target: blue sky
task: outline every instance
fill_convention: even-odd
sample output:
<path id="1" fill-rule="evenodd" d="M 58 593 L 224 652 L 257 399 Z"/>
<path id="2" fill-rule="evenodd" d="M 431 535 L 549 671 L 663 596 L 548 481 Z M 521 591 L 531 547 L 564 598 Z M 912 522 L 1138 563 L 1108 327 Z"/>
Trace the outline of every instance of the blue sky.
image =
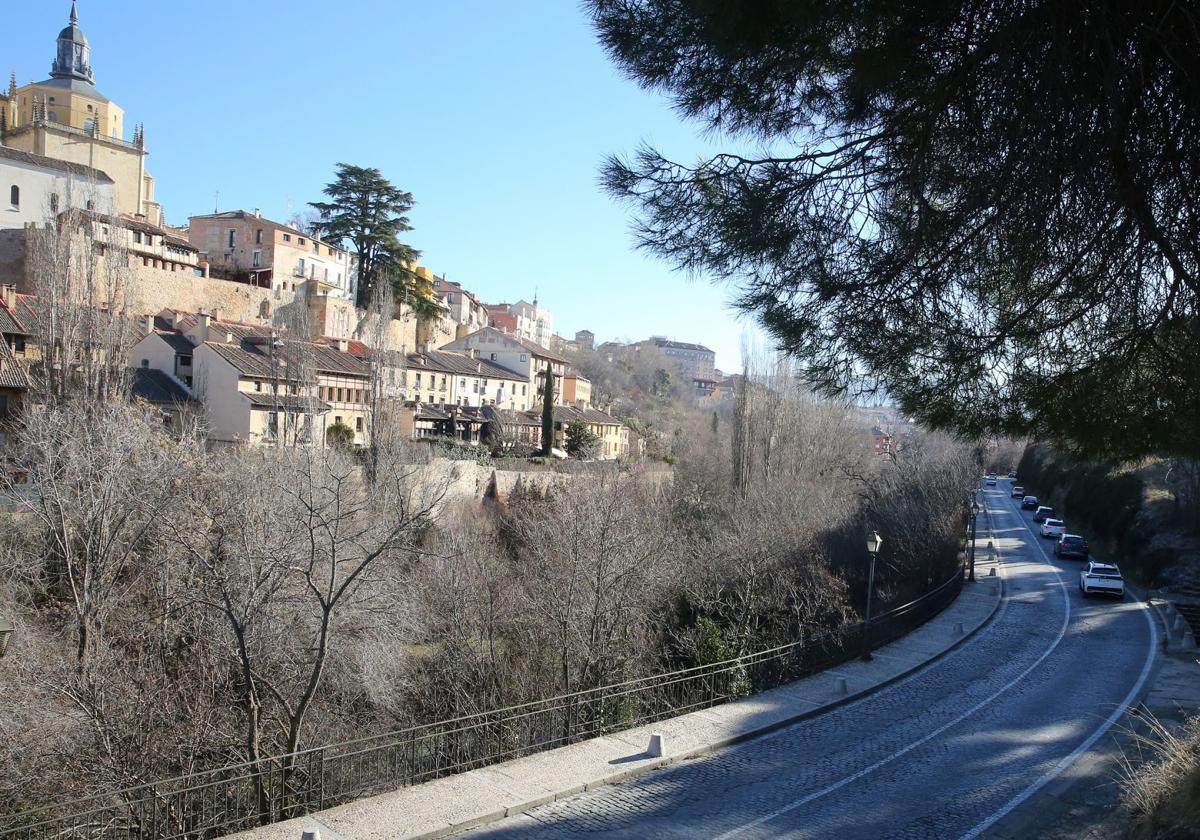
<path id="1" fill-rule="evenodd" d="M 608 153 L 632 151 L 642 139 L 685 161 L 711 150 L 694 124 L 684 124 L 661 97 L 645 93 L 619 74 L 603 53 L 573 0 L 448 0 L 348 0 L 339 4 L 301 0 L 290 2 L 119 0 L 79 0 L 80 24 L 90 39 L 97 88 L 126 109 L 126 130 L 144 122 L 158 194 L 171 224 L 184 224 L 188 215 L 211 212 L 218 190 L 220 210 L 255 208 L 280 221 L 317 199 L 339 161 L 375 167 L 416 198 L 408 242 L 423 252 L 423 263 L 492 302 L 539 296 L 564 336 L 589 328 L 601 339 L 640 339 L 655 333 L 712 346 L 723 370 L 738 370 L 740 335 L 752 325 L 728 309 L 730 290 L 692 281 L 632 247 L 630 211 L 597 188 L 598 165 Z M 6 9 L 0 53 L 21 84 L 47 78 L 57 32 L 67 21 L 70 0 L 40 0 Z"/>

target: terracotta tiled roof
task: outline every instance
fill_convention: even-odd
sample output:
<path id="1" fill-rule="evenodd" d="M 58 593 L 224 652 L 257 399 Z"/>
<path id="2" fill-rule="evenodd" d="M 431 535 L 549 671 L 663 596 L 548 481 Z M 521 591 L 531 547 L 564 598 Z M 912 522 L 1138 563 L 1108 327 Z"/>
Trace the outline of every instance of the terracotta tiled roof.
<path id="1" fill-rule="evenodd" d="M 29 375 L 22 363 L 14 357 L 6 342 L 0 340 L 0 387 L 4 388 L 26 390 L 30 387 L 30 380 Z"/>
<path id="2" fill-rule="evenodd" d="M 272 352 L 272 346 L 255 344 L 245 341 L 224 342 L 211 340 L 205 343 L 243 375 L 264 379 L 277 377 L 284 381 L 295 381 L 298 377 L 290 372 L 299 364 L 311 365 L 316 372 L 359 377 L 368 377 L 371 369 L 364 361 L 354 356 L 320 344 L 285 341 Z"/>

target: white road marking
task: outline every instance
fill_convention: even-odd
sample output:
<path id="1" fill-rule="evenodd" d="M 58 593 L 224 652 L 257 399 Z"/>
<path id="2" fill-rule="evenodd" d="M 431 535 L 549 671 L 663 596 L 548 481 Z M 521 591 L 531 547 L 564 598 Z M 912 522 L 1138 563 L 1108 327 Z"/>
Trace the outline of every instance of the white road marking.
<path id="1" fill-rule="evenodd" d="M 1146 619 L 1150 630 L 1150 640 L 1147 658 L 1137 680 L 1123 701 L 1093 733 L 1073 751 L 1058 762 L 1032 784 L 986 819 L 962 836 L 961 840 L 973 840 L 1035 794 L 1039 790 L 1058 776 L 1091 747 L 1124 715 L 1145 684 L 1155 659 L 1158 645 L 1158 631 L 1145 604 L 1141 604 L 1141 612 Z"/>
<path id="2" fill-rule="evenodd" d="M 1054 640 L 1035 662 L 1004 686 L 957 717 L 890 755 L 836 782 L 743 825 L 716 836 L 713 840 L 725 840 L 806 805 L 866 776 L 926 743 L 992 703 L 1001 695 L 1023 680 L 1043 662 L 1057 647 L 1065 636 L 1070 621 L 1071 611 L 1069 594 L 1058 568 L 1049 563 L 1055 573 L 1056 581 L 1062 593 L 1065 608 L 1063 622 Z"/>

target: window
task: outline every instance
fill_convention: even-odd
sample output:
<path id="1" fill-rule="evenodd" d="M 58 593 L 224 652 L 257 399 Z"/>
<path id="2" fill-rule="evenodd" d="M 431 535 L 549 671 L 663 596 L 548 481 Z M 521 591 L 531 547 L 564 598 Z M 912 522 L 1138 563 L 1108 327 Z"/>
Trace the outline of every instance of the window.
<path id="1" fill-rule="evenodd" d="M 522 388 L 522 396 L 526 396 L 527 394 L 527 385 L 523 383 Z"/>
<path id="2" fill-rule="evenodd" d="M 319 255 L 320 251 L 320 247 L 318 242 L 313 242 L 313 253 Z"/>
<path id="3" fill-rule="evenodd" d="M 141 362 L 141 367 L 144 369 L 148 369 L 149 365 L 149 363 L 148 359 L 142 359 Z"/>
<path id="4" fill-rule="evenodd" d="M 334 251 L 332 247 L 328 247 L 327 252 L 328 256 L 332 256 L 334 255 Z"/>
<path id="5" fill-rule="evenodd" d="M 49 103 L 55 103 L 56 101 L 56 97 L 52 96 L 51 95 L 48 99 Z"/>
<path id="6" fill-rule="evenodd" d="M 364 431 L 363 417 L 356 417 L 355 422 L 355 430 L 360 433 Z"/>
<path id="7" fill-rule="evenodd" d="M 26 349 L 24 336 L 14 335 L 12 339 L 12 350 L 18 354 L 24 354 Z"/>
<path id="8" fill-rule="evenodd" d="M 235 248 L 236 240 L 236 229 L 228 229 L 228 244 L 227 248 L 231 250 Z"/>
<path id="9" fill-rule="evenodd" d="M 263 229 L 257 229 L 255 235 L 255 244 L 262 244 L 263 234 Z"/>
<path id="10" fill-rule="evenodd" d="M 142 244 L 142 235 L 140 231 L 133 231 L 133 241 L 137 244 Z"/>
<path id="11" fill-rule="evenodd" d="M 262 392 L 262 383 L 258 381 L 254 381 L 254 392 Z"/>
<path id="12" fill-rule="evenodd" d="M 527 354 L 521 354 L 520 357 L 520 363 L 524 363 L 528 362 L 528 358 Z"/>
<path id="13" fill-rule="evenodd" d="M 92 113 L 94 109 L 93 106 L 89 104 L 86 107 L 87 112 Z"/>
<path id="14" fill-rule="evenodd" d="M 283 241 L 286 242 L 290 242 L 291 238 L 290 234 L 283 234 Z"/>
<path id="15" fill-rule="evenodd" d="M 86 209 L 90 211 L 95 210 L 95 202 L 92 200 L 88 200 L 86 204 Z"/>
<path id="16" fill-rule="evenodd" d="M 255 250 L 252 254 L 252 267 L 256 268 L 261 266 L 261 251 Z"/>
<path id="17" fill-rule="evenodd" d="M 52 193 L 50 196 L 50 209 L 52 213 L 57 214 L 59 210 L 59 197 L 57 193 Z"/>
<path id="18" fill-rule="evenodd" d="M 14 209 L 18 209 L 20 205 L 20 188 L 14 184 L 10 191 L 10 203 Z"/>
<path id="19" fill-rule="evenodd" d="M 298 237 L 297 241 L 298 245 L 303 246 L 307 245 L 306 244 L 306 240 L 302 237 Z"/>
<path id="20" fill-rule="evenodd" d="M 343 418 L 340 416 L 335 416 L 334 421 L 334 425 L 342 425 L 343 423 Z"/>
<path id="21" fill-rule="evenodd" d="M 495 353 L 490 353 L 490 360 L 492 361 L 496 361 L 497 359 L 497 354 Z"/>
<path id="22" fill-rule="evenodd" d="M 192 356 L 189 354 L 179 354 L 177 357 L 177 362 L 180 367 L 190 367 L 192 364 Z"/>

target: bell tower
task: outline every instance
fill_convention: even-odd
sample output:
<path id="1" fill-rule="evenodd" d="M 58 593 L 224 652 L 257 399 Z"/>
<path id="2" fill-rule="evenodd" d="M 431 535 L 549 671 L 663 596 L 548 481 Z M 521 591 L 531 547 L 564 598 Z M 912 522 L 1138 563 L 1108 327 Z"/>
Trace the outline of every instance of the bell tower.
<path id="1" fill-rule="evenodd" d="M 57 56 L 52 66 L 51 78 L 60 79 L 75 79 L 89 83 L 93 83 L 93 73 L 90 63 L 90 46 L 88 40 L 80 27 L 76 2 L 72 0 L 69 25 L 60 32 L 57 39 Z"/>

